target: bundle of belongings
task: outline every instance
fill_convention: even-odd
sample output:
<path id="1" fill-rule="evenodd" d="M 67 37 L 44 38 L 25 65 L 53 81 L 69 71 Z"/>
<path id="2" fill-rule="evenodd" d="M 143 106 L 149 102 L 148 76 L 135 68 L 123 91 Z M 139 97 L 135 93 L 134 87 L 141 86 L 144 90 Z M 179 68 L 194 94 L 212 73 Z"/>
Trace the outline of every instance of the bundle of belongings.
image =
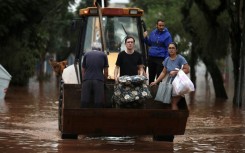
<path id="1" fill-rule="evenodd" d="M 147 77 L 138 75 L 130 76 L 125 76 L 127 75 L 119 77 L 119 83 L 114 85 L 114 89 L 113 102 L 117 105 L 115 106 L 123 107 L 127 107 L 128 108 L 133 107 L 138 107 L 142 106 L 144 100 L 152 97 L 147 85 L 146 84 Z"/>

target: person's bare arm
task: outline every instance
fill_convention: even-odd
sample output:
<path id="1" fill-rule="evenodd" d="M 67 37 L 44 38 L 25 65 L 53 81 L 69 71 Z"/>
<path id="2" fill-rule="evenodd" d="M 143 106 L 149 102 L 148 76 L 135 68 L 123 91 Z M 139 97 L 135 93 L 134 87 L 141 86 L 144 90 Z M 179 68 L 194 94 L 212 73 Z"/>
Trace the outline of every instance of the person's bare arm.
<path id="1" fill-rule="evenodd" d="M 190 71 L 190 68 L 188 64 L 184 64 L 182 69 L 187 75 Z"/>
<path id="2" fill-rule="evenodd" d="M 115 82 L 118 82 L 119 73 L 120 67 L 118 66 L 116 66 L 114 70 L 114 76 Z"/>
<path id="3" fill-rule="evenodd" d="M 161 73 L 157 79 L 155 79 L 157 80 L 153 82 L 149 85 L 151 86 L 155 85 L 161 81 L 166 75 L 167 73 L 167 69 L 164 67 Z"/>
<path id="4" fill-rule="evenodd" d="M 104 70 L 104 74 L 105 82 L 107 80 L 108 76 L 108 67 L 105 67 Z"/>
<path id="5" fill-rule="evenodd" d="M 84 78 L 85 74 L 85 68 L 82 67 L 82 78 Z"/>
<path id="6" fill-rule="evenodd" d="M 146 30 L 143 34 L 143 36 L 145 39 L 148 35 L 148 32 Z"/>
<path id="7" fill-rule="evenodd" d="M 184 64 L 182 68 L 183 71 L 187 74 L 188 74 L 190 69 L 188 64 Z M 169 76 L 173 76 L 172 77 L 177 75 L 178 71 L 179 70 L 174 70 L 169 73 L 171 75 Z"/>
<path id="8" fill-rule="evenodd" d="M 138 75 L 144 75 L 144 65 L 138 65 Z"/>

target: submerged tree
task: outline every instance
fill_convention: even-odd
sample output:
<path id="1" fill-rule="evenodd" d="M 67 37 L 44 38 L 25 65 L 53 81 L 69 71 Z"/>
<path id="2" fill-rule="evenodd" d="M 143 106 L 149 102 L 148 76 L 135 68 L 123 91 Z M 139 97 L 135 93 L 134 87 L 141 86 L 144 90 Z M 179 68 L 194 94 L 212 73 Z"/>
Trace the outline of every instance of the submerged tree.
<path id="1" fill-rule="evenodd" d="M 217 61 L 226 57 L 228 53 L 229 39 L 228 31 L 229 27 L 228 26 L 229 20 L 227 19 L 227 15 L 225 11 L 225 4 L 217 1 L 211 1 L 208 3 L 205 1 L 199 0 L 201 1 L 193 0 L 186 0 L 184 5 L 182 9 L 183 18 L 182 23 L 185 28 L 186 32 L 190 34 L 192 38 L 191 43 L 192 41 L 191 57 L 190 64 L 193 70 L 195 64 L 197 63 L 197 58 L 200 58 L 204 63 L 213 81 L 214 90 L 217 98 L 227 99 L 228 97 L 225 89 L 223 83 L 223 79 L 222 74 L 217 63 Z M 191 77 L 195 78 L 192 73 Z"/>
<path id="2" fill-rule="evenodd" d="M 230 24 L 231 30 L 229 31 L 230 35 L 231 50 L 232 56 L 233 66 L 233 70 L 235 81 L 235 85 L 233 103 L 239 106 L 241 106 L 244 101 L 244 91 L 245 93 L 244 80 L 245 77 L 244 72 L 244 56 L 245 48 L 243 44 L 244 44 L 244 27 L 245 14 L 244 16 L 245 10 L 245 5 L 243 0 L 227 0 L 227 7 L 231 21 Z"/>
<path id="3" fill-rule="evenodd" d="M 67 7 L 69 6 L 70 2 L 74 2 L 74 0 L 59 0 L 55 1 L 43 0 L 38 1 L 28 0 L 19 1 L 5 0 L 0 3 L 0 7 L 1 11 L 0 18 L 1 21 L 0 26 L 0 51 L 0 59 L 2 66 L 3 64 L 13 77 L 11 83 L 16 84 L 22 85 L 26 85 L 30 77 L 33 76 L 36 65 L 37 60 L 42 60 L 44 54 L 48 51 L 54 50 L 58 46 L 60 46 L 64 43 L 56 43 L 52 40 L 57 40 L 61 37 L 60 32 L 63 26 L 61 23 L 53 21 L 60 21 L 65 19 L 64 13 L 65 15 L 68 11 Z"/>

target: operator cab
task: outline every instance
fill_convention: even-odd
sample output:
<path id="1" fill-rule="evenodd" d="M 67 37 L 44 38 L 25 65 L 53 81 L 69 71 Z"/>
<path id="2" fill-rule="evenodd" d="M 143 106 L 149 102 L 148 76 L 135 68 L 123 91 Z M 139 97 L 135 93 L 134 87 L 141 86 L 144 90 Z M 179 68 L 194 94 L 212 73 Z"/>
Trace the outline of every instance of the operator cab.
<path id="1" fill-rule="evenodd" d="M 119 52 L 125 50 L 125 37 L 129 35 L 135 37 L 135 50 L 143 55 L 145 63 L 146 57 L 146 47 L 142 41 L 143 35 L 143 30 L 141 17 L 143 14 L 143 10 L 135 8 L 131 9 L 127 8 L 101 8 L 102 17 L 100 22 L 98 9 L 94 7 L 90 7 L 88 8 L 80 10 L 81 21 L 83 25 L 81 30 L 80 49 L 78 54 L 78 58 L 82 57 L 85 53 L 91 51 L 91 44 L 94 42 L 100 42 L 103 46 L 103 51 L 108 55 L 109 67 L 109 79 L 114 79 L 113 75 L 117 56 Z M 99 29 L 102 28 L 102 30 Z"/>

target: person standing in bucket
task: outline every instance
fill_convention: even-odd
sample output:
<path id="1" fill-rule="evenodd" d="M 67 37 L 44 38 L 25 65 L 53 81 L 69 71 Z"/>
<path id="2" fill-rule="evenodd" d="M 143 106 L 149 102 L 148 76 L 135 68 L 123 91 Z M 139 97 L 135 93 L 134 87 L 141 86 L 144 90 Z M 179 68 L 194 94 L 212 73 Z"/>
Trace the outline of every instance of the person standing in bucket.
<path id="1" fill-rule="evenodd" d="M 129 91 L 134 87 L 136 87 L 132 85 L 130 88 L 126 88 L 119 83 L 119 77 L 133 76 L 140 75 L 142 76 L 144 73 L 144 68 L 142 55 L 138 52 L 134 50 L 135 41 L 134 37 L 130 36 L 127 36 L 125 39 L 125 43 L 126 49 L 125 51 L 121 51 L 118 55 L 116 62 L 116 66 L 114 72 L 115 85 L 114 88 L 114 94 L 118 92 L 118 91 L 127 93 Z M 136 108 L 142 107 L 144 105 L 143 104 L 142 100 L 139 99 L 132 102 L 125 102 L 123 103 L 118 96 L 113 96 L 114 101 L 117 106 L 116 107 Z M 128 99 L 133 98 L 128 95 Z M 142 89 L 143 85 L 142 84 L 141 90 Z"/>
<path id="2" fill-rule="evenodd" d="M 168 47 L 168 49 L 170 56 L 165 59 L 163 63 L 164 68 L 163 68 L 161 73 L 159 77 L 155 81 L 150 84 L 150 86 L 156 85 L 157 84 L 164 79 L 167 74 L 171 77 L 175 78 L 178 72 L 177 68 L 178 69 L 182 69 L 187 74 L 189 73 L 190 69 L 190 68 L 186 60 L 182 55 L 178 54 L 177 53 L 178 48 L 176 43 L 175 42 L 171 42 Z M 173 92 L 172 96 L 172 100 L 171 105 L 172 103 L 172 109 L 174 110 L 178 110 L 178 103 L 182 97 L 182 95 L 177 95 Z"/>
<path id="3" fill-rule="evenodd" d="M 167 58 L 169 56 L 168 51 L 168 46 L 171 41 L 172 43 L 172 38 L 170 33 L 166 27 L 165 26 L 165 21 L 161 19 L 158 19 L 156 23 L 156 29 L 153 30 L 148 37 L 148 33 L 146 30 L 144 33 L 144 42 L 149 46 L 148 57 L 148 64 L 149 80 L 149 84 L 155 80 L 160 74 L 163 68 L 162 63 L 166 57 Z"/>
<path id="4" fill-rule="evenodd" d="M 149 85 L 151 86 L 156 85 L 166 77 L 168 73 L 169 76 L 174 78 L 177 74 L 179 72 L 175 68 L 181 69 L 182 65 L 184 65 L 183 66 L 182 70 L 187 74 L 190 70 L 189 66 L 185 58 L 177 53 L 178 47 L 176 43 L 175 42 L 171 42 L 168 47 L 168 51 L 170 55 L 170 56 L 165 59 L 163 63 L 164 68 L 163 68 L 161 73 L 157 79 Z M 153 138 L 154 140 L 163 141 L 168 141 L 173 142 L 174 138 L 174 135 L 154 135 Z M 177 96 L 174 92 L 172 95 L 172 103 L 171 101 L 172 109 L 174 110 L 178 110 L 178 102 L 181 100 L 182 96 L 178 95 Z"/>
<path id="5" fill-rule="evenodd" d="M 138 52 L 134 50 L 135 40 L 132 36 L 128 36 L 125 38 L 125 42 L 126 50 L 119 53 L 116 62 L 116 66 L 114 72 L 114 78 L 117 84 L 119 76 L 129 75 L 127 76 L 138 75 L 143 75 L 144 73 L 144 68 L 142 55 Z"/>
<path id="6" fill-rule="evenodd" d="M 82 64 L 82 84 L 81 103 L 81 107 L 90 107 L 90 102 L 93 102 L 94 105 L 91 107 L 97 108 L 101 108 L 105 106 L 104 97 L 104 85 L 106 80 L 108 76 L 108 66 L 109 68 L 107 55 L 102 51 L 101 50 L 101 43 L 95 42 L 91 44 L 92 48 L 92 51 L 88 52 L 85 53 Z"/>

